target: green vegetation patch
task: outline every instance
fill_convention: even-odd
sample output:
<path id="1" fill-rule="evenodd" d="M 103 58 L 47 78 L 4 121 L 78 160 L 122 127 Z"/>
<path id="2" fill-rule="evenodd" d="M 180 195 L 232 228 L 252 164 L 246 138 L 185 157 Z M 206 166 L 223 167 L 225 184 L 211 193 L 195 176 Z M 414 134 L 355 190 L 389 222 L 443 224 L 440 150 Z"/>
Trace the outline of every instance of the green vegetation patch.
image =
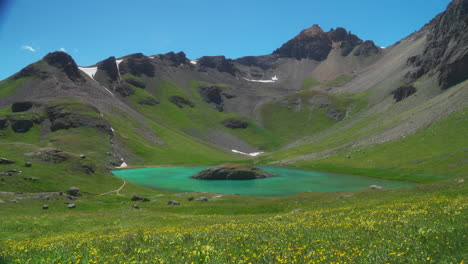
<path id="1" fill-rule="evenodd" d="M 17 87 L 24 83 L 25 81 L 30 79 L 30 77 L 21 77 L 23 78 L 16 79 L 16 80 L 12 78 L 7 79 L 0 82 L 0 98 L 9 96 L 9 95 L 13 94 L 13 93 Z"/>

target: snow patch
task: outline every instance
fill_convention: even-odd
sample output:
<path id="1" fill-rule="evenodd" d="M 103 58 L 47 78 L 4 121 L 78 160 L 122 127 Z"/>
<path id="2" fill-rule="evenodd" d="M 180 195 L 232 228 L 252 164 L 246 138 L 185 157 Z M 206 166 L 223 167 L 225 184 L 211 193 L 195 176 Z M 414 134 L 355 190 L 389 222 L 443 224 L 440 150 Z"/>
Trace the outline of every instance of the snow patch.
<path id="1" fill-rule="evenodd" d="M 382 49 L 386 49 L 386 47 L 379 47 Z"/>
<path id="2" fill-rule="evenodd" d="M 156 57 L 152 56 L 149 56 L 149 58 L 154 59 Z"/>
<path id="3" fill-rule="evenodd" d="M 121 62 L 124 60 L 122 59 L 118 59 L 120 60 L 116 60 L 117 68 Z"/>
<path id="4" fill-rule="evenodd" d="M 127 168 L 128 166 L 126 162 L 124 160 L 121 165 L 115 168 Z"/>
<path id="5" fill-rule="evenodd" d="M 78 67 L 79 69 L 85 73 L 91 78 L 94 80 L 94 75 L 95 75 L 97 71 L 97 67 Z"/>
<path id="6" fill-rule="evenodd" d="M 197 63 L 197 60 L 191 60 L 190 63 L 194 65 L 198 64 Z"/>
<path id="7" fill-rule="evenodd" d="M 116 131 L 111 127 L 110 128 L 112 132 L 114 132 Z"/>
<path id="8" fill-rule="evenodd" d="M 265 152 L 259 152 L 247 153 L 232 149 L 234 150 L 231 151 L 238 154 L 245 155 L 255 157 Z"/>
<path id="9" fill-rule="evenodd" d="M 272 77 L 271 80 L 258 80 L 248 79 L 244 77 L 242 78 L 245 80 L 252 82 L 267 83 L 273 83 L 279 80 L 276 75 Z"/>

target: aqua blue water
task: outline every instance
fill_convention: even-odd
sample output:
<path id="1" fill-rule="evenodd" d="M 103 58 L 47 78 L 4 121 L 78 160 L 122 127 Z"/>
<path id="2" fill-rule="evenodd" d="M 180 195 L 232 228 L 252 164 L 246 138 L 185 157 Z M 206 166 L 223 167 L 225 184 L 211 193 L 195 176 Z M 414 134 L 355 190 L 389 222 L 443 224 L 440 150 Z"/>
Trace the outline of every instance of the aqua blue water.
<path id="1" fill-rule="evenodd" d="M 294 194 L 305 191 L 332 192 L 351 191 L 365 189 L 371 185 L 376 184 L 388 189 L 412 186 L 414 183 L 402 181 L 396 181 L 352 175 L 348 175 L 281 167 L 276 167 L 258 166 L 261 168 L 279 176 L 263 179 L 241 181 L 211 181 L 190 179 L 191 176 L 209 167 L 210 166 L 192 166 L 190 167 L 162 167 L 116 170 L 112 172 L 117 176 L 128 181 L 141 185 L 157 189 L 179 192 L 203 192 L 224 193 L 241 194 L 261 196 L 285 196 Z"/>

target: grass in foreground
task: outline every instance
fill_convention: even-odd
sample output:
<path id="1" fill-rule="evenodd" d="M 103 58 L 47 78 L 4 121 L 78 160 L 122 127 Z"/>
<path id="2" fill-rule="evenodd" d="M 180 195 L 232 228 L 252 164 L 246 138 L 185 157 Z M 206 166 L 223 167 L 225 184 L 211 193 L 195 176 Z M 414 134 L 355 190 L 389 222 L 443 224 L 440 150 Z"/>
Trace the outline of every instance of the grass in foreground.
<path id="1" fill-rule="evenodd" d="M 171 196 L 159 197 L 161 202 L 142 203 L 143 210 L 136 210 L 120 203 L 124 198 L 115 196 L 107 197 L 83 198 L 75 211 L 53 207 L 50 211 L 40 210 L 38 202 L 2 205 L 0 218 L 5 236 L 0 239 L 1 263 L 328 263 L 462 263 L 465 258 L 467 208 L 466 185 L 453 179 L 442 183 L 429 184 L 401 190 L 356 192 L 351 198 L 335 199 L 341 194 L 323 194 L 305 193 L 285 198 L 258 198 L 228 195 L 218 200 L 212 199 L 205 203 L 185 201 L 186 196 L 177 196 L 183 204 L 177 208 L 164 205 L 164 200 L 175 199 Z M 295 213 L 289 212 L 297 207 L 305 210 Z"/>

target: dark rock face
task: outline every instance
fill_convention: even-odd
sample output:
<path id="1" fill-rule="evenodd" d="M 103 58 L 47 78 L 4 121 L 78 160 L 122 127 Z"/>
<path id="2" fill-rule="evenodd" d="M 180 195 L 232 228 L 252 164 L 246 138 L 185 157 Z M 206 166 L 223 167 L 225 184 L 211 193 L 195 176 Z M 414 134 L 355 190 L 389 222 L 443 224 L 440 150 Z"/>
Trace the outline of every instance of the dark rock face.
<path id="1" fill-rule="evenodd" d="M 139 76 L 143 74 L 148 76 L 150 77 L 154 77 L 155 75 L 155 70 L 154 66 L 151 62 L 151 59 L 145 56 L 141 53 L 135 53 L 137 54 L 128 55 L 123 62 L 119 64 L 120 72 L 124 74 L 125 73 L 130 73 L 134 75 Z"/>
<path id="2" fill-rule="evenodd" d="M 105 119 L 86 114 L 75 113 L 66 105 L 54 105 L 46 108 L 47 116 L 51 123 L 51 131 L 56 131 L 62 129 L 74 128 L 83 126 L 92 127 L 99 129 L 107 133 L 111 133 L 110 125 Z M 83 110 L 98 113 L 100 112 L 96 108 L 92 106 L 86 105 Z"/>
<path id="3" fill-rule="evenodd" d="M 354 56 L 359 56 L 368 57 L 379 53 L 380 51 L 380 49 L 375 45 L 373 41 L 365 41 L 365 42 L 361 44 L 357 47 L 353 53 Z"/>
<path id="4" fill-rule="evenodd" d="M 345 115 L 346 114 L 339 110 L 334 108 L 329 108 L 327 112 L 327 116 L 335 120 L 340 121 L 344 119 Z"/>
<path id="5" fill-rule="evenodd" d="M 226 59 L 225 56 L 203 56 L 205 57 L 201 57 L 198 61 L 198 65 L 203 68 L 211 68 L 216 69 L 221 72 L 225 72 L 234 75 L 236 74 L 237 70 L 234 65 L 230 59 Z"/>
<path id="6" fill-rule="evenodd" d="M 306 58 L 315 60 L 322 61 L 326 59 L 332 47 L 332 42 L 327 34 L 317 25 L 314 25 L 310 28 L 302 31 L 299 35 L 285 43 L 278 49 L 272 53 L 282 57 L 294 58 L 299 59 Z"/>
<path id="7" fill-rule="evenodd" d="M 222 165 L 206 169 L 197 174 L 191 177 L 195 179 L 206 180 L 248 180 L 266 178 L 276 176 L 272 174 L 258 168 L 252 165 Z"/>
<path id="8" fill-rule="evenodd" d="M 98 70 L 101 70 L 107 73 L 107 74 L 110 78 L 113 81 L 117 81 L 119 77 L 119 73 L 118 68 L 116 62 L 116 58 L 112 56 L 98 63 L 97 66 Z"/>
<path id="9" fill-rule="evenodd" d="M 26 102 L 19 102 L 13 103 L 11 108 L 12 110 L 12 112 L 23 112 L 27 111 L 33 107 L 33 103 L 29 101 L 24 101 Z"/>
<path id="10" fill-rule="evenodd" d="M 201 96 L 205 102 L 213 104 L 216 109 L 221 112 L 225 109 L 223 109 L 223 104 L 222 91 L 220 87 L 214 86 L 200 86 L 199 88 L 199 92 Z"/>
<path id="11" fill-rule="evenodd" d="M 149 98 L 142 99 L 138 101 L 138 104 L 152 106 L 159 104 L 159 101 L 152 97 L 147 97 Z"/>
<path id="12" fill-rule="evenodd" d="M 127 97 L 134 94 L 135 92 L 135 90 L 129 85 L 125 83 L 119 83 L 115 88 L 115 92 L 122 96 L 123 97 Z"/>
<path id="13" fill-rule="evenodd" d="M 331 30 L 331 31 L 327 33 L 332 42 L 341 42 L 340 47 L 342 52 L 341 55 L 343 56 L 347 56 L 354 48 L 362 43 L 362 40 L 355 35 L 350 32 L 348 32 L 343 28 L 339 27 L 335 30 Z"/>
<path id="14" fill-rule="evenodd" d="M 273 55 L 266 55 L 262 56 L 248 56 L 239 58 L 234 60 L 236 62 L 243 65 L 250 66 L 255 66 L 259 67 L 264 70 L 270 69 L 277 58 L 277 56 Z"/>
<path id="15" fill-rule="evenodd" d="M 2 130 L 7 128 L 8 126 L 8 119 L 4 118 L 0 118 L 0 129 Z"/>
<path id="16" fill-rule="evenodd" d="M 172 66 L 178 66 L 181 64 L 188 64 L 188 60 L 185 53 L 183 52 L 173 53 L 175 52 L 169 52 L 169 53 L 158 55 L 159 59 L 163 60 L 164 61 L 168 64 Z"/>
<path id="17" fill-rule="evenodd" d="M 70 55 L 64 52 L 56 51 L 57 52 L 48 53 L 43 59 L 50 65 L 60 69 L 63 70 L 70 79 L 75 82 L 79 81 L 83 81 L 84 82 L 85 80 L 81 75 L 77 65 Z"/>
<path id="18" fill-rule="evenodd" d="M 397 102 L 401 101 L 406 98 L 415 93 L 418 90 L 412 85 L 404 85 L 406 86 L 402 86 L 391 92 L 393 93 L 395 101 Z"/>
<path id="19" fill-rule="evenodd" d="M 466 34 L 468 27 L 466 20 L 468 16 L 468 0 L 457 0 L 451 2 L 448 6 L 446 11 L 440 14 L 436 17 L 428 24 L 423 28 L 429 33 L 424 51 L 420 55 L 412 57 L 408 60 L 408 64 L 413 66 L 413 69 L 408 72 L 406 76 L 409 82 L 413 82 L 425 74 L 432 75 L 438 74 L 439 83 L 442 89 L 446 89 L 468 79 L 468 72 L 465 67 L 468 67 L 468 34 Z"/>
<path id="20" fill-rule="evenodd" d="M 248 123 L 244 121 L 232 118 L 231 118 L 223 121 L 223 125 L 226 127 L 233 129 L 244 129 L 248 127 Z"/>
<path id="21" fill-rule="evenodd" d="M 19 72 L 13 76 L 13 79 L 19 79 L 25 77 L 37 77 L 43 80 L 47 79 L 48 77 L 48 73 L 45 71 L 41 71 L 34 66 L 34 64 L 30 64 L 24 68 Z"/>
<path id="22" fill-rule="evenodd" d="M 28 120 L 26 119 L 24 120 L 14 120 L 12 123 L 12 130 L 17 133 L 25 133 L 27 132 L 33 127 L 34 123 L 32 120 Z"/>
<path id="23" fill-rule="evenodd" d="M 194 103 L 189 100 L 184 98 L 185 97 L 177 96 L 171 96 L 169 100 L 174 104 L 180 108 L 183 108 L 184 106 L 188 106 L 193 108 L 195 106 Z"/>
<path id="24" fill-rule="evenodd" d="M 127 79 L 126 78 L 125 82 L 139 88 L 144 89 L 146 88 L 146 84 L 142 81 L 137 79 L 131 78 Z"/>

